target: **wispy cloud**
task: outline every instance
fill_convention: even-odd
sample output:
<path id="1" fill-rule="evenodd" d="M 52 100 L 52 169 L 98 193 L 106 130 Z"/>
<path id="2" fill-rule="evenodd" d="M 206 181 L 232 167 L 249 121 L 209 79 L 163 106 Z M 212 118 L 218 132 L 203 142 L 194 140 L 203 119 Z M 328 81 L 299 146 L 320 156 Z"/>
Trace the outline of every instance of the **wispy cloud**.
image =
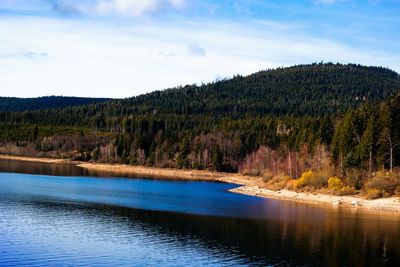
<path id="1" fill-rule="evenodd" d="M 185 4 L 185 0 L 111 0 L 51 0 L 54 9 L 60 12 L 67 13 L 75 13 L 93 16 L 107 16 L 111 15 L 124 16 L 132 16 L 137 17 L 148 13 L 157 12 L 163 9 L 173 8 L 174 9 L 182 8 Z"/>
<path id="2" fill-rule="evenodd" d="M 0 58 L 20 58 L 33 60 L 37 59 L 41 59 L 45 58 L 49 56 L 47 53 L 43 52 L 37 52 L 29 50 L 13 49 L 10 51 L 1 51 L 0 49 Z"/>
<path id="3" fill-rule="evenodd" d="M 336 0 L 314 0 L 315 3 L 320 4 L 333 4 L 338 1 Z"/>
<path id="4" fill-rule="evenodd" d="M 188 49 L 189 54 L 195 56 L 205 56 L 206 54 L 206 53 L 205 49 L 201 47 L 196 44 L 192 44 L 187 47 Z"/>

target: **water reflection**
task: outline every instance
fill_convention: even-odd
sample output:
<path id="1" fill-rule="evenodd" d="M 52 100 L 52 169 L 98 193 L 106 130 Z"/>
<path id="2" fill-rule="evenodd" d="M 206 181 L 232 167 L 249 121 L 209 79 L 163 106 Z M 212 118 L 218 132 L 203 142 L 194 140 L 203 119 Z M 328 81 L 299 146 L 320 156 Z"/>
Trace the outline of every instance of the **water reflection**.
<path id="1" fill-rule="evenodd" d="M 236 219 L 139 210 L 110 206 L 47 202 L 34 199 L 29 202 L 21 200 L 12 204 L 13 214 L 4 210 L 12 208 L 2 205 L 0 219 L 2 225 L 0 232 L 13 243 L 0 253 L 1 259 L 11 259 L 10 250 L 18 250 L 18 258 L 13 260 L 43 263 L 39 259 L 46 258 L 51 263 L 64 263 L 72 259 L 83 265 L 101 264 L 126 265 L 133 261 L 138 265 L 151 264 L 188 266 L 217 265 L 231 266 L 236 265 L 259 265 L 272 264 L 295 265 L 322 265 L 341 266 L 345 265 L 360 266 L 377 266 L 381 265 L 394 266 L 399 263 L 400 243 L 398 236 L 399 226 L 376 221 L 370 224 L 364 220 L 356 220 L 352 223 L 344 223 L 339 218 L 325 222 L 318 227 L 314 224 L 262 220 Z M 6 226 L 2 223 L 5 219 L 9 220 Z M 23 248 L 17 247 L 24 242 Z M 0 245 L 5 245 L 3 240 Z"/>
<path id="2" fill-rule="evenodd" d="M 29 174 L 48 175 L 57 176 L 74 176 L 97 177 L 108 177 L 141 178 L 149 178 L 153 179 L 158 178 L 151 175 L 144 176 L 142 175 L 136 175 L 132 173 L 114 172 L 110 171 L 87 169 L 79 167 L 72 163 L 46 163 L 25 161 L 4 159 L 0 159 L 0 172 L 16 173 Z"/>
<path id="3" fill-rule="evenodd" d="M 209 183 L 193 183 L 139 180 L 52 177 L 27 175 L 1 174 L 0 179 L 0 266 L 26 265 L 35 266 L 51 265 L 112 266 L 118 265 L 133 266 L 153 265 L 162 266 L 208 266 L 261 265 L 400 266 L 400 219 L 396 217 L 373 216 L 357 211 L 327 209 L 318 207 L 230 194 L 225 191 L 233 185 Z M 25 164 L 0 161 L 0 170 L 10 172 L 80 176 L 86 174 L 80 169 L 69 165 L 35 164 Z"/>

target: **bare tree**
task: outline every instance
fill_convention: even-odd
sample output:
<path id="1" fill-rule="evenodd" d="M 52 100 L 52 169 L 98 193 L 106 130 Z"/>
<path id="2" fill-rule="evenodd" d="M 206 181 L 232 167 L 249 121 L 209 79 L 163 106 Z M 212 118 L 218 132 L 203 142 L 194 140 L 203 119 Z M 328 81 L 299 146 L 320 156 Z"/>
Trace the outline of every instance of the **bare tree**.
<path id="1" fill-rule="evenodd" d="M 393 170 L 394 155 L 392 154 L 394 154 L 394 150 L 399 144 L 400 143 L 395 143 L 393 142 L 391 137 L 389 133 L 388 137 L 389 145 L 390 162 L 390 172 L 394 171 Z"/>
<path id="2" fill-rule="evenodd" d="M 394 142 L 390 133 L 389 129 L 385 128 L 382 135 L 383 139 L 383 140 L 381 139 L 380 143 L 386 143 L 388 147 L 388 151 L 387 155 L 389 155 L 390 165 L 390 172 L 394 171 L 393 170 L 394 156 L 394 151 L 396 147 L 400 145 L 400 143 L 396 143 Z"/>

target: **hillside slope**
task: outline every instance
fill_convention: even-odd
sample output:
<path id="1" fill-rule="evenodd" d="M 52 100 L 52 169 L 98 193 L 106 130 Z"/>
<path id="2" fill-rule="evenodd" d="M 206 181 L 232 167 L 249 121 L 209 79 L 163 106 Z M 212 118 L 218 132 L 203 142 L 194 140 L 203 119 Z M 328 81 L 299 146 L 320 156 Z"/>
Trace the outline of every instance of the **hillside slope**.
<path id="1" fill-rule="evenodd" d="M 244 77 L 238 76 L 234 78 L 200 86 L 187 86 L 163 91 L 159 91 L 120 101 L 117 106 L 128 109 L 130 113 L 151 113 L 155 112 L 181 114 L 198 114 L 240 116 L 245 114 L 268 115 L 322 115 L 343 112 L 350 108 L 354 108 L 364 102 L 374 102 L 382 100 L 395 93 L 400 91 L 400 75 L 388 69 L 377 67 L 368 67 L 357 65 L 325 64 L 313 64 L 263 71 Z"/>
<path id="2" fill-rule="evenodd" d="M 105 127 L 112 129 L 116 121 L 120 121 L 126 116 L 160 116 L 164 117 L 183 116 L 240 119 L 248 117 L 277 116 L 322 116 L 339 114 L 365 103 L 376 103 L 400 91 L 400 75 L 386 68 L 336 64 L 327 63 L 297 66 L 263 71 L 244 77 L 239 76 L 229 79 L 199 86 L 193 85 L 158 91 L 126 99 L 62 109 L 15 113 L 5 116 L 0 113 L 0 122 L 11 122 L 15 121 L 28 123 L 85 126 L 101 129 Z M 57 102 L 57 98 L 51 103 L 50 99 L 43 98 L 47 104 L 46 108 L 61 107 Z M 96 99 L 82 99 L 81 103 L 93 101 L 97 103 Z M 46 105 L 35 105 L 41 108 Z"/>

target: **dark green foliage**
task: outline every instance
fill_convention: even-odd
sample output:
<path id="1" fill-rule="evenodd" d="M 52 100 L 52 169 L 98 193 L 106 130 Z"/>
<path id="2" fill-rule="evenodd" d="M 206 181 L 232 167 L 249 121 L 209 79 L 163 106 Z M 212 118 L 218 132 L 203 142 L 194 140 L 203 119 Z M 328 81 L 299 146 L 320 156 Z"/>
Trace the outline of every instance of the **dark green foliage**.
<path id="1" fill-rule="evenodd" d="M 40 138 L 48 137 L 56 135 L 76 135 L 83 131 L 84 134 L 88 132 L 86 129 L 74 127 L 66 126 L 42 126 L 23 124 L 17 125 L 1 125 L 0 136 L 0 142 L 11 142 L 28 141 L 33 142 Z"/>
<path id="2" fill-rule="evenodd" d="M 214 144 L 211 149 L 211 159 L 212 169 L 216 171 L 220 171 L 222 170 L 223 162 L 223 156 L 219 147 L 217 144 Z"/>
<path id="3" fill-rule="evenodd" d="M 28 111 L 17 113 L 0 113 L 0 122 L 29 123 L 82 126 L 109 131 L 116 131 L 115 127 L 122 128 L 131 132 L 135 126 L 131 120 L 132 116 L 142 116 L 148 119 L 166 117 L 173 123 L 179 123 L 173 120 L 189 116 L 194 124 L 206 118 L 216 118 L 245 119 L 250 117 L 279 116 L 318 116 L 325 115 L 330 116 L 344 112 L 350 108 L 354 108 L 364 103 L 374 103 L 382 100 L 400 91 L 400 80 L 398 74 L 387 69 L 375 67 L 365 67 L 357 65 L 323 64 L 314 64 L 259 72 L 246 77 L 237 76 L 231 79 L 199 86 L 194 85 L 159 91 L 127 99 L 55 110 Z M 191 128 L 191 124 L 186 121 L 184 127 Z"/>
<path id="4" fill-rule="evenodd" d="M 200 86 L 188 86 L 155 92 L 125 100 L 114 102 L 116 107 L 121 113 L 142 114 L 205 114 L 213 116 L 226 116 L 238 118 L 248 115 L 262 116 L 267 115 L 330 115 L 340 113 L 366 102 L 375 102 L 383 99 L 400 90 L 400 82 L 398 74 L 387 69 L 375 67 L 365 67 L 357 65 L 323 64 L 313 64 L 258 72 L 246 77 L 237 76 L 232 79 L 217 82 Z"/>
<path id="5" fill-rule="evenodd" d="M 34 110 L 56 108 L 63 108 L 71 106 L 78 106 L 109 101 L 112 99 L 104 98 L 90 98 L 74 97 L 52 96 L 46 96 L 48 97 L 30 98 L 24 98 L 4 97 L 0 97 L 0 112 L 9 112 L 30 110 Z"/>

